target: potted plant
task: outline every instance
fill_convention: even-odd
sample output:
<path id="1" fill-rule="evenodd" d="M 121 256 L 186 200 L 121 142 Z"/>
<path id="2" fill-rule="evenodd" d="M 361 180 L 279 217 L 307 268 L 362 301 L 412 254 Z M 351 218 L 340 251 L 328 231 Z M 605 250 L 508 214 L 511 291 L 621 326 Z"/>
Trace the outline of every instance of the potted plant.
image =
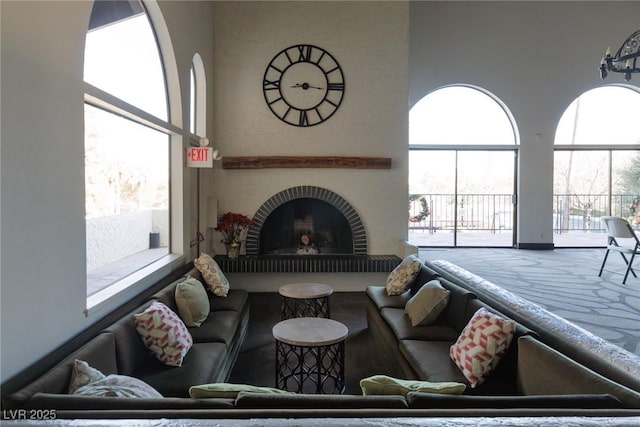
<path id="1" fill-rule="evenodd" d="M 219 218 L 218 225 L 214 230 L 221 232 L 223 236 L 222 243 L 224 243 L 227 249 L 227 256 L 231 259 L 238 258 L 240 251 L 242 242 L 245 238 L 248 227 L 254 224 L 253 220 L 247 216 L 240 214 L 231 212 L 227 212 Z"/>

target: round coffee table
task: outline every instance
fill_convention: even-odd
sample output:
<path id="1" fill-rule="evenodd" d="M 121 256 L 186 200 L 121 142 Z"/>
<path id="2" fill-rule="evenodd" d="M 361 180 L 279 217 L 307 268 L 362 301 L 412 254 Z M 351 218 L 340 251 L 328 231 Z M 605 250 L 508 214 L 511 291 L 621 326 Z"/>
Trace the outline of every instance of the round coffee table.
<path id="1" fill-rule="evenodd" d="M 275 382 L 277 388 L 300 393 L 343 393 L 345 386 L 344 360 L 345 348 L 345 339 L 348 334 L 348 328 L 343 324 L 332 319 L 300 317 L 284 320 L 278 323 L 273 327 L 272 332 L 276 342 L 276 351 Z"/>
<path id="2" fill-rule="evenodd" d="M 330 318 L 329 296 L 333 293 L 333 288 L 325 284 L 317 283 L 306 283 L 293 283 L 284 285 L 279 288 L 279 293 L 282 297 L 282 320 L 297 317 L 319 317 Z"/>

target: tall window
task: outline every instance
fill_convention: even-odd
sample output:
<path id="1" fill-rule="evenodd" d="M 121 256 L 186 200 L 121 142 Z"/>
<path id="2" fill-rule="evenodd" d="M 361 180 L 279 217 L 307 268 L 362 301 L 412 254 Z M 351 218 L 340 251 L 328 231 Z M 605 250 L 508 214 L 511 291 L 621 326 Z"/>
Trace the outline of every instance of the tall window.
<path id="1" fill-rule="evenodd" d="M 437 90 L 427 95 L 415 104 L 409 115 L 409 241 L 420 246 L 513 246 L 515 212 L 514 203 L 517 145 L 514 125 L 505 107 L 494 97 L 484 90 L 469 86 L 449 86 Z"/>
<path id="2" fill-rule="evenodd" d="M 86 37 L 84 71 L 85 87 L 85 191 L 86 225 L 87 287 L 88 306 L 102 299 L 99 294 L 109 295 L 133 283 L 132 276 L 151 265 L 168 254 L 170 246 L 170 153 L 172 135 L 176 133 L 174 127 L 167 121 L 169 116 L 165 74 L 154 30 L 144 5 L 138 1 L 117 2 L 98 0 L 94 4 Z"/>
<path id="3" fill-rule="evenodd" d="M 573 101 L 565 111 L 558 124 L 555 137 L 554 170 L 554 245 L 567 247 L 602 246 L 607 244 L 599 218 L 604 215 L 612 215 L 626 218 L 636 227 L 640 227 L 640 147 L 640 90 L 625 86 L 605 86 L 584 93 Z"/>

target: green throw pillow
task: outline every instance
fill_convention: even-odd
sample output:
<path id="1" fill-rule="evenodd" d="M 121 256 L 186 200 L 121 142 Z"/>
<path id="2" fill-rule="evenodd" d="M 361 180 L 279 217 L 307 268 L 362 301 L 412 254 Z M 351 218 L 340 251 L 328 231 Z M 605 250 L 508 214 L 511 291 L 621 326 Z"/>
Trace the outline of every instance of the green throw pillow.
<path id="1" fill-rule="evenodd" d="M 179 315 L 187 327 L 199 327 L 208 317 L 210 310 L 210 303 L 205 288 L 200 281 L 192 277 L 188 277 L 176 285 L 175 292 L 175 300 Z"/>
<path id="2" fill-rule="evenodd" d="M 443 394 L 460 394 L 464 392 L 466 388 L 466 384 L 455 382 L 434 382 L 398 379 L 383 375 L 376 375 L 360 380 L 360 386 L 364 395 L 401 395 L 406 396 L 407 393 L 412 392 L 436 393 Z"/>
<path id="3" fill-rule="evenodd" d="M 189 392 L 191 398 L 236 398 L 239 392 L 275 394 L 290 394 L 293 392 L 285 391 L 280 389 L 267 387 L 256 386 L 244 384 L 220 383 L 208 384 L 198 385 L 190 387 Z"/>
<path id="4" fill-rule="evenodd" d="M 450 291 L 443 288 L 438 280 L 432 280 L 423 285 L 411 299 L 406 303 L 405 310 L 411 321 L 412 326 L 424 326 L 433 323 L 445 309 L 449 301 Z"/>

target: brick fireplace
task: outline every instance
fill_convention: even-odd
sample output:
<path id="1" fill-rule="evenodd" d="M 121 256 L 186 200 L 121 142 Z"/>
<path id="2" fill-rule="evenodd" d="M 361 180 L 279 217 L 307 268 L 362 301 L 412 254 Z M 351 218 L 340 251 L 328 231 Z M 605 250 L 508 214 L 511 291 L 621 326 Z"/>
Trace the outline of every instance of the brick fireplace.
<path id="1" fill-rule="evenodd" d="M 345 199 L 330 190 L 313 186 L 300 186 L 290 188 L 280 192 L 271 197 L 259 208 L 254 216 L 255 225 L 251 227 L 247 235 L 246 246 L 246 255 L 269 255 L 273 254 L 290 255 L 322 255 L 326 254 L 355 255 L 367 255 L 367 238 L 365 228 L 357 212 Z M 310 246 L 315 247 L 315 251 L 298 250 Z"/>
<path id="2" fill-rule="evenodd" d="M 334 192 L 324 188 L 313 186 L 299 186 L 286 189 L 274 195 L 264 202 L 254 215 L 255 224 L 248 231 L 246 241 L 246 255 L 236 260 L 230 260 L 223 256 L 215 257 L 222 269 L 227 272 L 251 273 L 256 272 L 293 272 L 297 273 L 336 272 L 389 272 L 401 261 L 399 257 L 392 255 L 368 255 L 366 228 L 360 216 L 348 201 Z"/>

